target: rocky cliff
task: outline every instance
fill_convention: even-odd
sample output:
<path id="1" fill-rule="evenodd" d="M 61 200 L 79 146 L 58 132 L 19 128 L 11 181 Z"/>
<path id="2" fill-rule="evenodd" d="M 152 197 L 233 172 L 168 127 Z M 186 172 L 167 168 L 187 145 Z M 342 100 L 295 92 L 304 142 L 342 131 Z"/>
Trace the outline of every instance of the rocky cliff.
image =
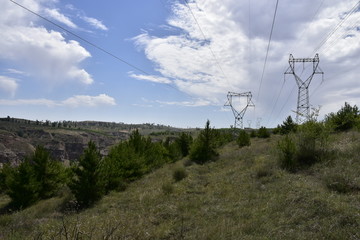
<path id="1" fill-rule="evenodd" d="M 62 161 L 75 161 L 80 157 L 90 140 L 96 144 L 102 155 L 106 155 L 110 147 L 120 141 L 128 138 L 128 133 L 124 131 L 103 132 L 99 132 L 87 130 L 75 129 L 56 128 L 19 123 L 0 121 L 0 163 L 6 163 L 17 164 L 33 152 L 37 145 L 42 145 L 48 150 L 53 158 Z"/>

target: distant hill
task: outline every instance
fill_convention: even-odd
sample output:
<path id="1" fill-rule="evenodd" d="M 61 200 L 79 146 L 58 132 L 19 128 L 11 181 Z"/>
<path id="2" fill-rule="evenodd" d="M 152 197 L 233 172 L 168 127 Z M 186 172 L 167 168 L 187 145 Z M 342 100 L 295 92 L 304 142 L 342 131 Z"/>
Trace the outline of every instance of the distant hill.
<path id="1" fill-rule="evenodd" d="M 109 122 L 89 121 L 83 121 L 79 122 L 71 121 L 60 121 L 54 122 L 48 121 L 35 121 L 24 119 L 12 118 L 8 117 L 6 118 L 0 118 L 0 163 L 7 163 L 16 164 L 23 160 L 24 157 L 32 153 L 37 145 L 42 145 L 48 150 L 53 158 L 64 162 L 76 160 L 82 153 L 87 144 L 90 140 L 94 141 L 103 155 L 107 154 L 109 147 L 122 140 L 126 140 L 132 130 L 137 129 L 144 135 L 152 135 L 157 136 L 162 134 L 170 134 L 181 130 L 169 126 L 150 124 L 151 123 L 139 124 L 130 124 Z"/>

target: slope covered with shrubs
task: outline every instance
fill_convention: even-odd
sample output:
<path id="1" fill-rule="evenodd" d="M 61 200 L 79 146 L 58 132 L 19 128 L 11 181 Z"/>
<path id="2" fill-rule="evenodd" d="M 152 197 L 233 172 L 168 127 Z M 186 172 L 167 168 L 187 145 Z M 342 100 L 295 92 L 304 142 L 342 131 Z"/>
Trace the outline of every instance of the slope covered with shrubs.
<path id="1" fill-rule="evenodd" d="M 56 197 L 40 201 L 22 211 L 0 216 L 0 238 L 19 239 L 27 238 L 60 239 L 72 239 L 76 238 L 91 239 L 359 239 L 360 218 L 358 211 L 360 200 L 360 163 L 359 159 L 360 147 L 360 133 L 355 123 L 349 131 L 339 131 L 326 119 L 320 122 L 315 119 L 296 127 L 296 131 L 288 131 L 265 138 L 250 138 L 251 144 L 239 145 L 234 135 L 226 131 L 216 131 L 207 124 L 200 138 L 207 139 L 211 142 L 209 152 L 216 152 L 215 158 L 205 158 L 198 164 L 191 160 L 191 155 L 176 161 L 168 149 L 173 142 L 154 143 L 154 149 L 145 154 L 134 149 L 142 149 L 142 144 L 150 144 L 146 137 L 134 134 L 133 139 L 137 144 L 127 141 L 115 146 L 108 159 L 119 159 L 118 163 L 121 174 L 109 167 L 102 170 L 109 179 L 118 179 L 107 190 L 102 198 L 90 207 L 79 212 L 68 211 L 64 208 L 71 198 L 71 192 L 64 190 Z M 135 169 L 140 171 L 133 174 L 126 169 L 133 169 L 129 159 L 139 159 Z M 198 147 L 195 139 L 188 152 L 207 149 Z M 124 191 L 111 191 L 119 188 L 125 179 L 127 187 Z M 151 158 L 153 152 L 162 153 L 162 158 Z M 0 201 L 4 206 L 7 199 L 3 197 Z"/>

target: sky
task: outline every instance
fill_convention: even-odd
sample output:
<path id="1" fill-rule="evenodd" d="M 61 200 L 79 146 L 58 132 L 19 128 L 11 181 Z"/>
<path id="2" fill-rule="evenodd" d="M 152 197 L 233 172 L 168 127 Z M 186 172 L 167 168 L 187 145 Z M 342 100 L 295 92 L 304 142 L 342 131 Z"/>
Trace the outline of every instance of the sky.
<path id="1" fill-rule="evenodd" d="M 315 74 L 309 86 L 310 106 L 320 110 L 319 119 L 331 112 L 337 112 L 346 101 L 352 105 L 359 105 L 360 95 L 360 0 L 305 0 L 301 1 L 285 0 L 145 0 L 99 1 L 79 0 L 75 1 L 59 0 L 0 0 L 0 117 L 12 117 L 36 120 L 60 121 L 64 120 L 79 121 L 87 120 L 132 123 L 152 123 L 184 128 L 193 127 L 204 127 L 207 119 L 214 128 L 231 127 L 235 119 L 230 107 L 226 106 L 228 92 L 240 93 L 251 92 L 254 106 L 247 108 L 243 120 L 244 127 L 274 127 L 284 121 L 287 116 L 296 117 L 298 90 L 294 76 L 286 73 L 290 54 L 297 58 L 314 58 L 315 54 L 319 54 L 319 70 L 325 74 Z M 296 63 L 295 72 L 303 81 L 312 75 L 313 63 Z M 233 97 L 234 110 L 241 111 L 246 105 L 247 97 Z"/>

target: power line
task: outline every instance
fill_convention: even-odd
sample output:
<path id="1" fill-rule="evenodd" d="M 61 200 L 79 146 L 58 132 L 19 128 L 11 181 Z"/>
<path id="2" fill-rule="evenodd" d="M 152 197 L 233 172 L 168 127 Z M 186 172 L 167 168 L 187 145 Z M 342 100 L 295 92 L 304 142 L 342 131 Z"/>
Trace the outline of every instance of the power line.
<path id="1" fill-rule="evenodd" d="M 145 74 L 150 75 L 150 74 L 136 66 L 117 56 L 113 54 L 101 47 L 89 41 L 75 33 L 48 19 L 39 14 L 20 4 L 12 0 L 8 0 L 10 1 L 22 8 L 28 11 L 42 19 L 52 24 L 66 32 L 78 38 L 84 42 L 111 56 L 116 59 L 141 72 Z"/>
<path id="2" fill-rule="evenodd" d="M 311 19 L 310 24 L 305 28 L 303 30 L 299 36 L 301 36 L 297 38 L 300 39 L 302 39 L 305 34 L 306 33 L 308 32 L 311 26 L 314 21 L 314 20 L 319 13 L 322 6 L 325 0 L 322 0 L 320 4 L 314 14 L 312 18 Z M 294 52 L 294 46 L 292 46 L 291 51 L 289 52 Z"/>
<path id="3" fill-rule="evenodd" d="M 204 41 L 207 41 L 207 38 L 198 21 L 190 6 L 189 5 L 188 0 L 184 0 L 185 5 L 186 5 L 195 21 L 195 22 L 199 29 L 204 39 Z M 222 73 L 228 83 L 229 84 L 227 76 L 223 70 L 223 69 L 220 64 L 217 58 L 210 45 L 208 45 L 208 46 L 215 61 L 218 67 Z"/>
<path id="4" fill-rule="evenodd" d="M 284 108 L 288 103 L 290 98 L 293 94 L 294 90 L 296 89 L 296 85 L 294 85 L 293 89 L 292 89 L 283 105 L 277 115 L 279 116 L 283 110 Z"/>
<path id="5" fill-rule="evenodd" d="M 58 24 L 54 22 L 24 6 L 12 0 L 8 0 L 15 4 L 31 13 L 44 20 L 48 22 L 66 32 L 76 37 L 86 43 L 103 52 L 108 55 L 125 64 L 136 70 L 145 74 L 146 75 L 151 75 L 151 74 L 142 69 L 127 61 L 119 57 L 105 49 L 95 44 L 73 32 Z M 168 83 L 163 83 L 166 85 L 186 95 L 191 98 L 193 98 L 194 97 L 189 94 L 181 91 L 172 85 Z"/>
<path id="6" fill-rule="evenodd" d="M 268 124 L 270 120 L 277 104 L 280 96 L 282 92 L 283 88 L 285 84 L 285 78 L 280 89 L 279 94 L 278 94 L 274 105 L 268 118 L 268 120 L 267 122 Z"/>
<path id="7" fill-rule="evenodd" d="M 323 48 L 322 48 L 320 52 L 324 53 L 328 51 L 335 45 L 338 40 L 346 38 L 346 37 L 348 34 L 348 32 L 344 32 L 344 33 L 341 34 L 341 33 L 334 37 L 333 40 L 329 41 L 327 45 Z M 359 24 L 360 18 L 359 16 L 359 18 L 354 20 L 348 24 L 347 29 L 353 29 Z M 356 29 L 355 31 L 357 31 Z"/>
<path id="8" fill-rule="evenodd" d="M 360 2 L 359 0 L 347 13 L 344 17 L 326 36 L 319 44 L 315 49 L 314 52 L 315 52 L 322 48 L 325 44 L 326 43 L 328 43 L 326 47 L 321 50 L 320 52 L 324 52 L 329 50 L 341 37 L 345 37 L 347 34 L 346 32 L 342 34 L 338 35 L 330 41 L 328 41 L 332 38 L 336 31 L 338 31 L 340 27 L 344 24 L 344 22 L 348 20 L 351 15 L 357 10 L 358 6 Z M 280 115 L 280 114 L 283 110 L 292 94 L 295 89 L 295 85 L 280 110 L 278 114 Z M 313 17 L 311 22 L 311 24 L 319 12 L 323 4 L 324 0 L 322 0 Z M 310 96 L 311 96 L 316 92 L 317 92 L 324 82 L 322 81 L 314 90 L 311 94 Z M 351 28 L 355 27 L 358 21 L 359 20 L 353 20 L 352 22 L 348 24 Z M 340 74 L 336 74 L 336 75 L 329 78 L 326 79 L 328 80 Z M 306 30 L 302 32 L 301 36 L 305 35 L 303 34 L 308 30 Z M 282 85 L 281 90 L 283 87 Z"/>
<path id="9" fill-rule="evenodd" d="M 358 1 L 353 7 L 346 15 L 334 28 L 320 43 L 315 49 L 314 52 L 315 53 L 328 41 L 331 37 L 341 26 L 349 17 L 351 15 L 356 11 L 358 6 L 360 3 L 360 1 Z"/>
<path id="10" fill-rule="evenodd" d="M 267 62 L 268 54 L 270 47 L 270 45 L 272 37 L 275 21 L 278 7 L 278 4 L 279 0 L 277 0 L 275 8 L 274 16 L 273 17 L 271 29 L 268 44 L 265 59 L 263 67 L 262 74 L 258 91 L 257 100 L 259 103 L 259 97 L 263 80 L 264 75 Z"/>

